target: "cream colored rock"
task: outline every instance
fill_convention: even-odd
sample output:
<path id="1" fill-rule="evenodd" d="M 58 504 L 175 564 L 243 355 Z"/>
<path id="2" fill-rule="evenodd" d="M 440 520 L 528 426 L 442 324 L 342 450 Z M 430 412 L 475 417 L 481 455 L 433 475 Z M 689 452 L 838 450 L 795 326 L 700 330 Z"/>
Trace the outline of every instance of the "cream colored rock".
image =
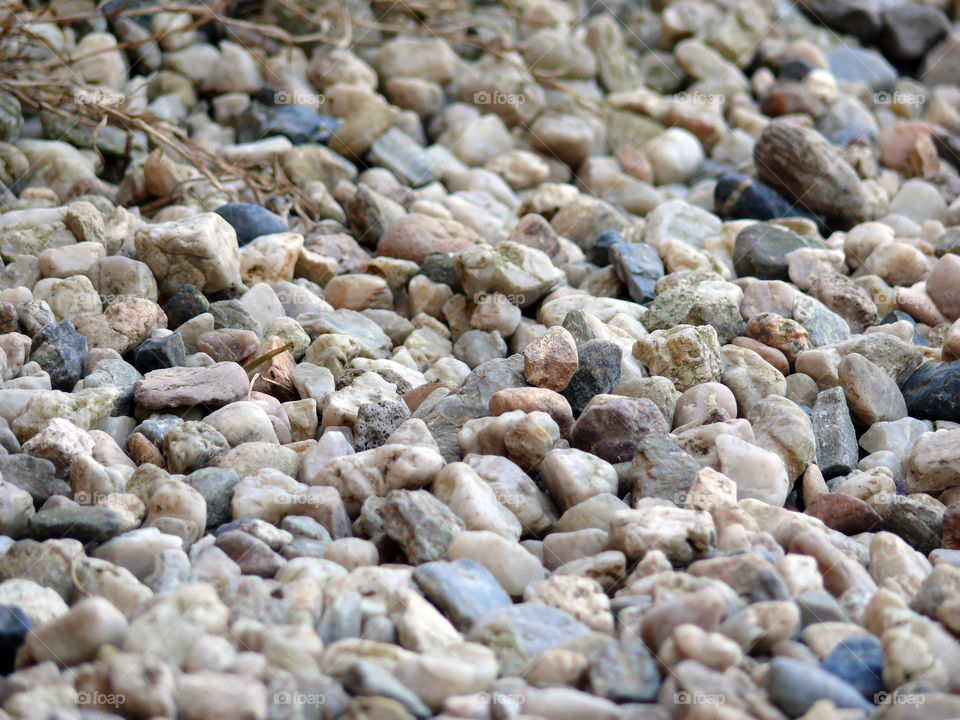
<path id="1" fill-rule="evenodd" d="M 65 614 L 28 634 L 25 644 L 26 650 L 35 662 L 52 661 L 63 667 L 93 659 L 102 646 L 106 645 L 121 646 L 128 630 L 127 620 L 113 604 L 104 598 L 92 597 L 80 601 Z"/>
<path id="2" fill-rule="evenodd" d="M 308 485 L 333 487 L 339 492 L 351 517 L 355 517 L 366 499 L 372 496 L 384 497 L 393 489 L 418 489 L 429 485 L 436 477 L 443 466 L 443 459 L 437 449 L 388 444 L 377 448 L 346 456 L 333 458 L 314 473 L 300 478 Z"/>
<path id="3" fill-rule="evenodd" d="M 538 559 L 518 543 L 510 541 L 497 534 L 487 531 L 463 531 L 455 535 L 446 552 L 451 560 L 466 558 L 485 566 L 507 593 L 514 597 L 521 597 L 526 587 L 532 582 L 543 579 L 546 575 L 546 571 Z"/>
<path id="4" fill-rule="evenodd" d="M 468 464 L 458 462 L 446 465 L 433 482 L 431 492 L 463 520 L 468 530 L 489 530 L 512 540 L 519 540 L 522 532 L 522 527 L 517 517 L 500 502 L 493 488 L 478 475 Z"/>
<path id="5" fill-rule="evenodd" d="M 154 225 L 147 225 L 136 233 L 134 241 L 139 258 L 148 265 L 156 278 L 161 292 L 171 294 L 185 284 L 191 284 L 208 293 L 240 285 L 240 255 L 235 231 L 224 219 L 214 213 L 201 213 L 190 217 Z"/>

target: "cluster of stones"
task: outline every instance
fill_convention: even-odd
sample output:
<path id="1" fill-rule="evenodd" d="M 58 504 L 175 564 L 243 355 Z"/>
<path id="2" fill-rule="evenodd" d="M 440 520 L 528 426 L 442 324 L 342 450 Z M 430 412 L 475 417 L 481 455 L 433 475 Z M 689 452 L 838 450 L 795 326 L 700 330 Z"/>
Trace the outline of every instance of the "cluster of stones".
<path id="1" fill-rule="evenodd" d="M 960 89 L 960 46 L 949 3 L 903 4 L 883 10 L 864 0 L 809 0 L 786 10 L 750 0 L 724 5 L 682 0 L 653 11 L 639 3 L 516 2 L 444 4 L 442 40 L 401 3 L 376 16 L 373 3 L 347 1 L 353 44 L 287 47 L 245 25 L 197 24 L 189 11 L 121 12 L 146 3 L 112 0 L 82 21 L 31 24 L 31 51 L 88 93 L 124 93 L 128 109 L 153 112 L 228 162 L 279 175 L 312 205 L 312 220 L 281 193 L 257 202 L 241 180 L 218 182 L 139 132 L 72 124 L 53 112 L 27 113 L 13 96 L 0 96 L 0 585 L 0 720 L 524 719 L 679 720 L 904 720 L 960 717 Z M 276 0 L 256 9 L 256 22 L 302 33 L 298 3 Z"/>

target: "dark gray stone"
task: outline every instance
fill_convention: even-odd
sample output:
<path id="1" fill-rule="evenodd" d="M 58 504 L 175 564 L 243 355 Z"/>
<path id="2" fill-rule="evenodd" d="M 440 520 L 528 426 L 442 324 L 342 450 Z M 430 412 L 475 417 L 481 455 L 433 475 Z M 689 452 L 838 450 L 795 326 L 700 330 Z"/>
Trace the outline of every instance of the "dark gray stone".
<path id="1" fill-rule="evenodd" d="M 633 498 L 660 498 L 669 500 L 680 506 L 684 503 L 687 492 L 696 474 L 702 467 L 700 463 L 673 441 L 667 433 L 650 433 L 640 438 L 633 460 L 629 477 Z"/>
<path id="2" fill-rule="evenodd" d="M 88 350 L 86 338 L 78 333 L 70 320 L 66 319 L 57 324 L 50 324 L 40 329 L 33 338 L 30 359 L 38 363 L 44 371 L 50 375 L 52 389 L 70 392 L 78 380 L 82 378 Z"/>
<path id="3" fill-rule="evenodd" d="M 591 634 L 590 628 L 564 611 L 548 606 L 529 603 L 522 603 L 505 607 L 492 609 L 476 620 L 466 639 L 489 646 L 498 656 L 501 662 L 501 675 L 515 674 L 526 660 L 562 643 Z"/>
<path id="4" fill-rule="evenodd" d="M 326 605 L 316 630 L 326 647 L 339 639 L 361 637 L 361 632 L 363 617 L 363 611 L 361 598 L 356 592 L 341 592 L 336 595 L 331 602 Z"/>
<path id="5" fill-rule="evenodd" d="M 14 671 L 16 655 L 32 626 L 30 619 L 19 605 L 0 605 L 0 674 L 7 675 Z"/>
<path id="6" fill-rule="evenodd" d="M 455 534 L 465 529 L 464 523 L 444 504 L 426 490 L 393 490 L 388 495 L 382 513 L 385 532 L 403 550 L 412 565 L 441 559 Z"/>
<path id="7" fill-rule="evenodd" d="M 259 337 L 262 333 L 262 328 L 260 323 L 240 301 L 234 298 L 212 302 L 209 306 L 209 311 L 214 317 L 214 325 L 215 329 L 229 328 L 251 330 Z"/>
<path id="8" fill-rule="evenodd" d="M 461 458 L 461 450 L 457 437 L 457 430 L 468 420 L 489 415 L 489 402 L 493 394 L 501 389 L 527 386 L 522 355 L 517 354 L 507 358 L 492 360 L 475 368 L 460 386 L 422 414 L 414 413 L 414 417 L 421 417 L 433 435 L 446 462 L 454 462 Z"/>
<path id="9" fill-rule="evenodd" d="M 194 286 L 188 284 L 180 287 L 167 301 L 163 306 L 167 319 L 169 329 L 174 330 L 187 321 L 198 315 L 208 312 L 210 304 L 202 292 Z"/>
<path id="10" fill-rule="evenodd" d="M 876 1 L 872 0 L 803 0 L 801 7 L 815 20 L 837 31 L 855 36 L 863 42 L 872 41 L 877 35 L 881 27 L 881 21 Z"/>
<path id="11" fill-rule="evenodd" d="M 950 22 L 941 10 L 935 7 L 921 4 L 892 4 L 884 9 L 881 15 L 884 24 L 880 38 L 881 46 L 888 58 L 894 61 L 915 61 L 923 59 L 933 46 L 945 36 L 950 28 Z"/>
<path id="12" fill-rule="evenodd" d="M 589 325 L 582 310 L 571 310 L 563 319 L 562 327 L 570 332 L 578 346 L 591 340 L 597 339 L 595 334 Z"/>
<path id="13" fill-rule="evenodd" d="M 816 439 L 817 459 L 818 466 L 825 478 L 848 474 L 857 468 L 858 460 L 858 451 L 857 438 L 842 387 L 833 387 L 819 393 L 813 409 L 811 419 Z"/>
<path id="14" fill-rule="evenodd" d="M 197 470 L 184 477 L 184 482 L 192 487 L 203 496 L 207 507 L 207 529 L 214 528 L 230 520 L 230 506 L 234 487 L 240 482 L 240 477 L 234 469 L 226 468 L 209 467 Z"/>
<path id="15" fill-rule="evenodd" d="M 162 337 L 148 338 L 130 350 L 128 356 L 131 365 L 140 373 L 145 374 L 153 370 L 185 366 L 185 348 L 182 337 L 178 332 Z"/>
<path id="16" fill-rule="evenodd" d="M 734 247 L 734 268 L 739 277 L 751 276 L 764 280 L 778 280 L 789 281 L 788 266 L 785 256 L 793 250 L 805 247 L 824 248 L 823 243 L 813 238 L 802 236 L 788 230 L 760 223 L 746 227 L 737 234 Z"/>
<path id="17" fill-rule="evenodd" d="M 831 673 L 858 689 L 865 698 L 872 701 L 876 695 L 885 690 L 882 677 L 883 653 L 880 640 L 872 635 L 860 635 L 847 638 L 839 642 L 821 663 L 821 669 Z"/>
<path id="18" fill-rule="evenodd" d="M 622 348 L 612 341 L 596 339 L 587 341 L 577 346 L 579 366 L 563 393 L 575 414 L 579 414 L 595 395 L 611 393 L 620 382 L 620 367 L 622 356 Z"/>
<path id="19" fill-rule="evenodd" d="M 396 403 L 385 401 L 375 403 L 362 403 L 359 407 L 353 430 L 354 440 L 354 449 L 358 452 L 379 447 L 384 444 L 392 432 L 398 428 L 404 421 L 410 417 L 410 412 L 405 403 Z"/>
<path id="20" fill-rule="evenodd" d="M 35 507 L 39 508 L 50 496 L 57 495 L 71 495 L 69 485 L 64 481 L 55 477 L 56 470 L 54 464 L 48 460 L 23 454 L 0 455 L 0 474 L 3 480 L 27 492 L 32 496 Z"/>
<path id="21" fill-rule="evenodd" d="M 123 520 L 116 511 L 105 507 L 75 505 L 43 509 L 31 517 L 28 523 L 30 535 L 37 540 L 72 538 L 85 543 L 90 542 L 103 543 L 125 530 Z"/>
<path id="22" fill-rule="evenodd" d="M 911 374 L 901 388 L 910 416 L 922 419 L 960 422 L 960 360 L 946 363 L 927 363 Z"/>

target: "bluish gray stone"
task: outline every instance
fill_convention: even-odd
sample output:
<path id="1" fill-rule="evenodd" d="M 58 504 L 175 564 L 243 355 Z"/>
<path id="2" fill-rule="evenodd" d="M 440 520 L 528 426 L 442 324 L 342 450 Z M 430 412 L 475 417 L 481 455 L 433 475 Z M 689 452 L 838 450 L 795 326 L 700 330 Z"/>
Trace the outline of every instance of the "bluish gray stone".
<path id="1" fill-rule="evenodd" d="M 665 269 L 656 249 L 645 243 L 617 243 L 610 246 L 609 257 L 619 278 L 626 286 L 631 299 L 639 303 L 651 302 L 655 296 L 654 289 L 657 280 L 664 276 Z"/>
<path id="2" fill-rule="evenodd" d="M 474 561 L 464 558 L 452 562 L 438 561 L 425 563 L 414 569 L 413 578 L 424 595 L 433 603 L 463 632 L 468 632 L 475 622 L 491 609 L 511 606 L 513 601 L 487 569 Z"/>
<path id="3" fill-rule="evenodd" d="M 792 719 L 805 714 L 816 701 L 829 698 L 838 708 L 849 708 L 858 709 L 870 714 L 874 708 L 873 704 L 864 699 L 856 688 L 838 677 L 816 666 L 785 657 L 775 657 L 770 664 L 764 680 L 764 686 L 773 703 Z"/>
<path id="4" fill-rule="evenodd" d="M 865 698 L 872 700 L 876 694 L 885 690 L 882 678 L 883 660 L 881 641 L 872 635 L 860 635 L 847 638 L 839 642 L 821 663 L 821 668 L 845 681 L 858 689 Z"/>
<path id="5" fill-rule="evenodd" d="M 238 244 L 242 247 L 256 238 L 264 235 L 287 232 L 289 227 L 281 217 L 258 205 L 247 203 L 228 203 L 218 208 L 215 212 L 226 220 L 236 231 Z"/>

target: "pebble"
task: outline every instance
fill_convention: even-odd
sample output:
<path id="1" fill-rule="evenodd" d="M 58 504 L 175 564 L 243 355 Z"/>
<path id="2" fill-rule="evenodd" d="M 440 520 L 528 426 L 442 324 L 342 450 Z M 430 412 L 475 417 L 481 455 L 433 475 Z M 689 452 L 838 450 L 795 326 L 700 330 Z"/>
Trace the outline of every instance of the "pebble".
<path id="1" fill-rule="evenodd" d="M 842 388 L 835 387 L 818 394 L 811 418 L 817 443 L 816 452 L 818 466 L 825 478 L 848 474 L 856 467 L 858 459 L 856 435 Z"/>
<path id="2" fill-rule="evenodd" d="M 695 3 L 579 9 L 548 0 L 493 16 L 477 2 L 418 10 L 420 28 L 473 27 L 467 45 L 447 34 L 412 36 L 358 3 L 323 21 L 351 31 L 355 47 L 249 45 L 250 27 L 215 38 L 187 12 L 145 8 L 113 2 L 64 28 L 35 18 L 10 30 L 23 77 L 59 76 L 62 55 L 99 102 L 87 104 L 88 128 L 31 108 L 27 93 L 0 97 L 0 630 L 5 642 L 4 710 L 13 719 L 70 713 L 157 717 L 543 718 L 818 717 L 954 717 L 956 673 L 957 462 L 956 195 L 956 57 L 945 4 L 886 6 L 808 1 L 784 23 L 772 7 Z M 104 99 L 125 93 L 124 113 L 147 109 L 163 122 L 129 130 L 96 126 Z M 202 170 L 189 153 L 149 152 L 145 140 L 174 127 L 211 153 Z M 303 17 L 279 5 L 257 15 L 257 34 L 303 34 Z"/>

